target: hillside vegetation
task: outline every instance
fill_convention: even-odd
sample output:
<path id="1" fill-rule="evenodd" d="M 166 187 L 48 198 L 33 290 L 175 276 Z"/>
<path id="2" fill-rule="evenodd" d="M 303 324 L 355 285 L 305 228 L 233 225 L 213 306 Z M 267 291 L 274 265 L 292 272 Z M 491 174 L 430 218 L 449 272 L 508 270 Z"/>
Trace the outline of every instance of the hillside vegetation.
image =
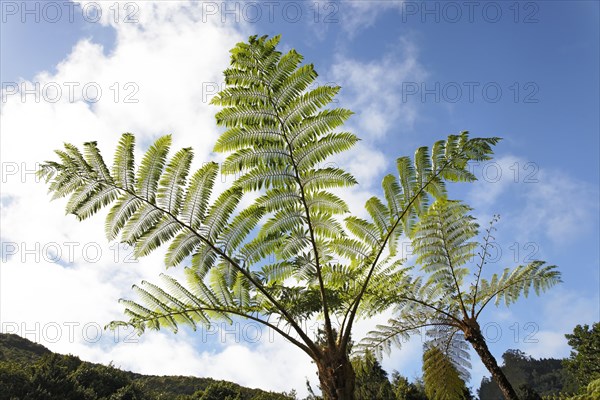
<path id="1" fill-rule="evenodd" d="M 0 334 L 0 400 L 24 399 L 31 400 L 48 400 L 53 399 L 70 400 L 143 400 L 166 399 L 186 400 L 188 399 L 209 400 L 292 400 L 295 396 L 248 388 L 229 382 L 211 379 L 185 376 L 160 376 L 144 375 L 121 370 L 111 365 L 107 366 L 83 361 L 76 356 L 56 354 L 44 347 L 19 336 L 11 334 Z"/>

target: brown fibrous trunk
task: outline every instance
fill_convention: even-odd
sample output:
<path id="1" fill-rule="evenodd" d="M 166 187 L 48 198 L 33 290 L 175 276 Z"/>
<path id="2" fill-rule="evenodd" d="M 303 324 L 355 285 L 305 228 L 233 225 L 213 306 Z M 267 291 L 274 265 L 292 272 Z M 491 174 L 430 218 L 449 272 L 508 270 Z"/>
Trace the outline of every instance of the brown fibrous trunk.
<path id="1" fill-rule="evenodd" d="M 317 365 L 320 384 L 322 394 L 325 400 L 354 400 L 355 378 L 353 367 L 345 351 L 341 351 L 337 349 L 329 349 L 325 348 L 322 356 L 319 360 L 315 360 Z"/>
<path id="2" fill-rule="evenodd" d="M 473 319 L 466 320 L 466 328 L 464 332 L 465 339 L 470 343 L 481 359 L 483 363 L 491 374 L 494 381 L 498 386 L 503 395 L 506 400 L 519 400 L 515 391 L 494 357 L 491 353 L 481 332 L 480 326 L 477 321 Z"/>

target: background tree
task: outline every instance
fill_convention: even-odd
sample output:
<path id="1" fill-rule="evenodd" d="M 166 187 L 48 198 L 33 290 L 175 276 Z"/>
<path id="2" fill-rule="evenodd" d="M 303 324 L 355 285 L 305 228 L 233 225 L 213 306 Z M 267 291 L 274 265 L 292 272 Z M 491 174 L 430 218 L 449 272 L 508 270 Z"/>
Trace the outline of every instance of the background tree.
<path id="1" fill-rule="evenodd" d="M 82 364 L 70 376 L 79 386 L 88 388 L 94 393 L 94 397 L 99 398 L 104 398 L 116 393 L 120 389 L 126 386 L 131 382 L 131 378 L 123 371 L 119 370 L 111 366 Z"/>
<path id="2" fill-rule="evenodd" d="M 509 349 L 502 355 L 503 365 L 500 367 L 513 387 L 521 389 L 521 397 L 523 397 L 524 391 L 528 391 L 532 397 L 534 392 L 543 397 L 557 394 L 561 392 L 569 393 L 573 391 L 573 387 L 571 383 L 571 378 L 566 370 L 562 367 L 562 361 L 558 359 L 535 359 L 518 350 Z M 484 377 L 481 382 L 478 392 L 480 399 L 485 400 L 499 400 L 503 398 L 502 394 L 498 386 L 494 381 Z"/>
<path id="3" fill-rule="evenodd" d="M 594 400 L 600 398 L 600 379 L 595 379 L 589 383 L 585 389 L 581 394 L 573 396 L 564 396 L 548 397 L 549 400 L 588 400 L 592 399 Z"/>
<path id="4" fill-rule="evenodd" d="M 19 363 L 13 361 L 9 362 L 4 362 L 0 363 L 0 400 L 24 399 L 32 393 L 33 389 L 30 378 L 30 372 Z"/>
<path id="5" fill-rule="evenodd" d="M 379 326 L 363 343 L 363 347 L 389 351 L 390 344 L 399 344 L 412 333 L 418 333 L 421 328 L 428 327 L 432 345 L 451 361 L 458 372 L 464 379 L 468 378 L 468 354 L 465 350 L 465 341 L 471 344 L 489 371 L 506 399 L 518 400 L 517 393 L 489 350 L 479 325 L 478 318 L 487 305 L 493 302 L 498 306 L 502 301 L 507 307 L 523 296 L 527 297 L 531 287 L 537 294 L 560 282 L 560 275 L 555 266 L 547 266 L 541 261 L 535 261 L 527 265 L 504 269 L 503 274 L 493 274 L 489 281 L 481 275 L 489 253 L 489 247 L 492 239 L 493 221 L 489 226 L 480 245 L 478 263 L 473 269 L 474 278 L 470 286 L 466 286 L 465 279 L 471 271 L 466 266 L 469 261 L 475 259 L 478 245 L 473 239 L 478 235 L 478 225 L 469 213 L 471 209 L 462 203 L 439 198 L 421 218 L 415 228 L 412 241 L 417 263 L 426 277 L 411 278 L 407 276 L 397 292 L 385 285 L 372 289 L 381 294 L 382 305 L 395 304 L 398 317 L 389 321 L 389 325 Z M 438 382 L 452 381 L 453 372 L 441 362 L 432 363 L 432 368 L 441 368 L 437 372 L 431 371 L 424 375 L 438 377 Z"/>
<path id="6" fill-rule="evenodd" d="M 224 71 L 226 87 L 211 102 L 224 108 L 216 114 L 218 124 L 226 128 L 215 146 L 215 151 L 228 153 L 221 172 L 240 175 L 233 185 L 209 202 L 218 168 L 215 163 L 209 163 L 188 177 L 193 156 L 190 147 L 178 151 L 169 160 L 170 136 L 159 138 L 146 152 L 137 171 L 134 166 L 134 135 L 123 134 L 111 169 L 106 165 L 95 142 L 85 143 L 82 151 L 70 144 L 56 152 L 60 161 L 43 163 L 39 174 L 49 182 L 54 199 L 70 195 L 66 211 L 83 219 L 112 204 L 105 224 L 107 237 L 133 245 L 137 258 L 148 254 L 163 244 L 169 244 L 164 263 L 168 267 L 186 263 L 187 286 L 164 274 L 162 286 L 146 282 L 133 286 L 139 301 L 122 300 L 128 320 L 110 325 L 130 324 L 140 331 L 167 327 L 177 331 L 179 324 L 207 324 L 216 319 L 244 318 L 265 325 L 308 354 L 317 366 L 321 390 L 327 399 L 354 399 L 355 375 L 347 353 L 355 320 L 376 311 L 378 296 L 368 289 L 384 282 L 393 286 L 401 283 L 406 272 L 395 257 L 398 239 L 427 210 L 432 198 L 445 196 L 445 181 L 474 181 L 467 167 L 468 160 L 488 160 L 498 138 L 470 138 L 466 132 L 435 143 L 430 152 L 425 146 L 417 150 L 413 159 L 404 156 L 397 160 L 398 174 L 383 178 L 384 200 L 374 197 L 365 204 L 371 220 L 348 216 L 340 223 L 341 216 L 349 211 L 345 202 L 330 190 L 355 185 L 352 175 L 327 163 L 328 157 L 351 148 L 358 139 L 352 133 L 335 131 L 353 113 L 342 108 L 325 108 L 341 88 L 326 85 L 311 89 L 317 76 L 312 64 L 300 65 L 302 58 L 294 49 L 283 55 L 276 48 L 280 37 L 264 37 L 237 44 L 231 52 L 231 66 Z M 307 325 L 310 318 L 321 321 L 326 341 L 319 345 Z M 261 195 L 246 208 L 239 206 L 243 194 L 258 190 Z M 336 328 L 332 321 L 341 321 Z"/>
<path id="7" fill-rule="evenodd" d="M 542 397 L 533 389 L 530 386 L 526 384 L 521 384 L 518 389 L 519 393 L 519 398 L 522 400 L 542 400 Z"/>
<path id="8" fill-rule="evenodd" d="M 564 360 L 564 365 L 572 374 L 578 386 L 584 390 L 591 381 L 600 378 L 600 322 L 595 322 L 591 328 L 587 325 L 577 325 L 574 329 L 572 334 L 566 334 L 565 336 L 568 340 L 568 344 L 573 348 L 568 359 Z"/>
<path id="9" fill-rule="evenodd" d="M 67 400 L 77 400 L 89 397 L 93 394 L 85 388 L 79 385 L 71 376 L 81 364 L 81 360 L 77 357 L 70 355 L 64 356 L 52 353 L 45 355 L 35 363 L 32 375 L 32 385 L 34 388 L 34 392 L 27 397 L 38 400 L 60 398 Z"/>
<path id="10" fill-rule="evenodd" d="M 414 382 L 409 382 L 408 379 L 396 371 L 394 371 L 392 375 L 392 379 L 391 383 L 396 397 L 399 400 L 428 400 L 427 396 L 425 393 L 425 388 L 422 380 L 420 378 Z"/>
<path id="11" fill-rule="evenodd" d="M 372 353 L 367 352 L 364 357 L 355 357 L 352 361 L 356 376 L 356 387 L 355 396 L 356 400 L 396 400 L 393 388 L 388 378 L 387 372 L 383 369 L 378 361 Z"/>
<path id="12" fill-rule="evenodd" d="M 222 382 L 217 382 L 209 386 L 203 391 L 195 393 L 193 397 L 194 399 L 205 400 L 241 400 L 241 395 L 238 388 L 231 384 L 226 383 Z"/>

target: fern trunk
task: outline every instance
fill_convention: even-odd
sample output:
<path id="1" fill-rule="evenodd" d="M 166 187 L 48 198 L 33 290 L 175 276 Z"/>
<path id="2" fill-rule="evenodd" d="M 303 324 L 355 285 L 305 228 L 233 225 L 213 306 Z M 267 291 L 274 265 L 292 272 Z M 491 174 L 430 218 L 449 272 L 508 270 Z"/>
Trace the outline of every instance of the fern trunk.
<path id="1" fill-rule="evenodd" d="M 491 374 L 494 381 L 498 386 L 503 395 L 506 400 L 519 400 L 518 396 L 504 373 L 499 366 L 495 358 L 490 351 L 482 334 L 478 322 L 473 320 L 467 322 L 469 326 L 465 332 L 465 338 L 473 347 L 488 370 Z"/>
<path id="2" fill-rule="evenodd" d="M 325 400 L 354 400 L 355 382 L 355 373 L 352 365 L 346 353 L 333 350 L 325 349 L 322 359 L 316 361 L 322 394 Z"/>

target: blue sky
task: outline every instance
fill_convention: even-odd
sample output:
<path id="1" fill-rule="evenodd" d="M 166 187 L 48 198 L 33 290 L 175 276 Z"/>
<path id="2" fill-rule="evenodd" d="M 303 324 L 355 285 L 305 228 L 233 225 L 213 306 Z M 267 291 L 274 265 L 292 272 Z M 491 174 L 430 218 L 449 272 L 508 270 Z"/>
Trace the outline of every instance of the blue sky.
<path id="1" fill-rule="evenodd" d="M 162 333 L 143 336 L 138 344 L 115 344 L 105 336 L 97 343 L 84 340 L 50 340 L 43 327 L 55 322 L 64 328 L 65 321 L 102 324 L 118 315 L 117 297 L 126 295 L 131 284 L 143 278 L 154 278 L 161 271 L 160 256 L 129 264 L 102 239 L 101 218 L 81 225 L 62 215 L 61 204 L 49 204 L 43 188 L 26 172 L 64 141 L 99 140 L 109 155 L 120 132 L 134 131 L 144 143 L 171 131 L 177 144 L 195 146 L 200 161 L 214 158 L 210 150 L 218 134 L 213 117 L 215 111 L 206 101 L 228 61 L 228 48 L 252 34 L 282 34 L 282 48 L 298 50 L 320 73 L 320 82 L 342 85 L 338 104 L 357 112 L 347 126 L 364 141 L 347 156 L 337 159 L 358 177 L 361 187 L 348 194 L 348 201 L 357 212 L 368 196 L 378 193 L 381 178 L 394 169 L 394 159 L 451 134 L 467 129 L 475 136 L 502 136 L 493 162 L 473 167 L 478 183 L 452 186 L 451 196 L 469 201 L 483 225 L 496 213 L 501 214 L 496 241 L 503 254 L 497 266 L 490 266 L 491 273 L 532 256 L 560 266 L 564 282 L 540 299 L 533 297 L 506 309 L 489 308 L 484 321 L 503 335 L 491 348 L 498 358 L 507 348 L 518 348 L 538 357 L 565 357 L 569 350 L 563 335 L 577 324 L 600 320 L 599 111 L 599 3 L 592 1 L 487 2 L 340 1 L 251 3 L 127 2 L 86 3 L 74 6 L 72 20 L 64 3 L 26 2 L 34 14 L 23 14 L 22 2 L 2 1 L 1 41 L 2 120 L 0 137 L 2 162 L 2 250 L 0 319 L 2 330 L 27 335 L 61 352 L 70 352 L 92 361 L 110 362 L 143 372 L 205 375 L 278 390 L 304 390 L 304 375 L 314 379 L 312 367 L 301 354 L 291 357 L 286 343 L 221 343 L 211 334 L 207 340 L 186 331 L 176 337 Z M 388 372 L 395 369 L 412 378 L 420 371 L 419 341 L 383 360 Z M 289 374 L 270 378 L 241 368 L 252 361 L 267 368 L 273 360 L 288 358 Z M 37 81 L 42 88 L 57 85 L 63 89 L 57 101 L 48 101 L 51 92 L 41 92 L 41 101 L 12 92 L 16 86 L 33 87 Z M 56 242 L 63 257 L 58 263 L 36 253 Z M 91 83 L 103 91 L 98 102 L 87 101 L 80 88 Z M 76 240 L 81 243 L 70 261 L 65 263 L 65 243 Z M 472 386 L 478 387 L 485 369 L 474 359 Z M 104 252 L 100 260 L 79 251 L 87 245 Z M 64 82 L 78 82 L 73 99 L 68 98 Z M 96 22 L 96 4 L 102 4 L 102 17 Z M 46 295 L 48 304 L 40 305 L 38 297 Z M 524 336 L 534 331 L 533 342 Z M 233 358 L 240 368 L 230 366 Z M 124 24 L 128 12 L 132 20 Z"/>

